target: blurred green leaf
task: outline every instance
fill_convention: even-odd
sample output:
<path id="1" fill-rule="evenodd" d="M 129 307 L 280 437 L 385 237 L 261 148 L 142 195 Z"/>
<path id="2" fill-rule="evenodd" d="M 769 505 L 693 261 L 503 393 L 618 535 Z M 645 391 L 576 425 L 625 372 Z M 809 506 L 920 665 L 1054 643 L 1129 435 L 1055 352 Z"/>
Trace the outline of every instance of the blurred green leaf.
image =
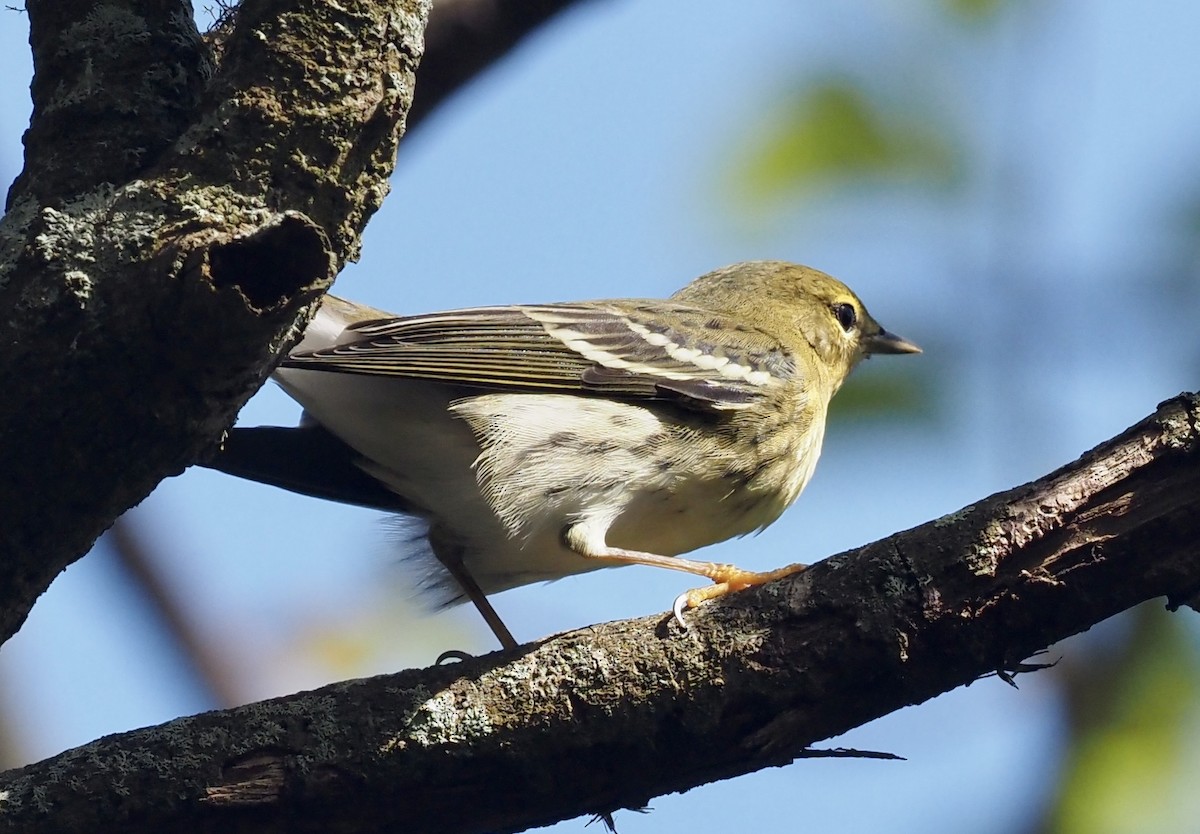
<path id="1" fill-rule="evenodd" d="M 1200 660 L 1182 615 L 1169 615 L 1157 607 L 1144 606 L 1134 612 L 1132 638 L 1111 664 L 1101 664 L 1109 673 L 1100 681 L 1093 674 L 1085 689 L 1077 686 L 1074 743 L 1068 755 L 1056 802 L 1049 814 L 1045 830 L 1059 834 L 1109 834 L 1193 832 L 1200 799 L 1192 784 L 1196 730 L 1200 722 Z"/>
<path id="2" fill-rule="evenodd" d="M 735 167 L 736 189 L 745 200 L 752 202 L 790 198 L 820 186 L 871 179 L 898 180 L 941 186 L 954 182 L 958 172 L 958 155 L 945 126 L 933 124 L 927 119 L 881 106 L 851 81 L 838 78 L 806 87 L 800 94 L 783 103 L 774 123 L 760 133 L 761 139 L 745 155 L 745 162 Z"/>
<path id="3" fill-rule="evenodd" d="M 875 372 L 861 367 L 846 383 L 830 403 L 830 421 L 836 425 L 851 420 L 873 419 L 882 417 L 891 420 L 906 420 L 911 422 L 932 421 L 940 411 L 941 398 L 926 370 L 898 370 L 891 368 Z"/>
<path id="4" fill-rule="evenodd" d="M 980 22 L 992 17 L 1006 4 L 1007 0 L 941 0 L 941 4 L 950 14 L 971 23 Z"/>

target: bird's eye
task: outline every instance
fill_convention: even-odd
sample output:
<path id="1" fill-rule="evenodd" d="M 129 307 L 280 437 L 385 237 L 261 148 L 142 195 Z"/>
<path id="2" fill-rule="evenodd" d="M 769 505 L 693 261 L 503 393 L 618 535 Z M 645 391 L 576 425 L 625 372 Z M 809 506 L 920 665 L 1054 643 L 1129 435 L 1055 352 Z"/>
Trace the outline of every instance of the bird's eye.
<path id="1" fill-rule="evenodd" d="M 847 303 L 837 303 L 832 306 L 832 311 L 842 328 L 848 332 L 856 325 L 857 321 L 856 311 L 852 305 Z"/>

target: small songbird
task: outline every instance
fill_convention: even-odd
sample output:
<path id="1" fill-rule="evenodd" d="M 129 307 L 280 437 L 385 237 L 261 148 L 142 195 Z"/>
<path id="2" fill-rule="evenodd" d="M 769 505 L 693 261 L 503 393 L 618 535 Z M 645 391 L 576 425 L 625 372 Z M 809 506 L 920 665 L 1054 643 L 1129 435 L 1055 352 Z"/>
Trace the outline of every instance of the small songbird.
<path id="1" fill-rule="evenodd" d="M 301 428 L 234 429 L 212 467 L 304 493 L 408 514 L 424 521 L 424 538 L 440 565 L 448 602 L 471 598 L 505 648 L 517 645 L 485 596 L 509 588 L 615 565 L 644 564 L 706 576 L 715 584 L 684 593 L 675 602 L 676 617 L 699 602 L 798 571 L 802 564 L 762 573 L 678 557 L 706 545 L 764 529 L 795 500 L 812 476 L 822 445 L 828 402 L 857 363 L 871 354 L 919 353 L 919 347 L 881 328 L 847 286 L 815 269 L 778 261 L 738 263 L 702 276 L 666 300 L 631 299 L 478 308 L 400 317 L 328 295 L 299 343 L 273 377 L 306 411 Z"/>

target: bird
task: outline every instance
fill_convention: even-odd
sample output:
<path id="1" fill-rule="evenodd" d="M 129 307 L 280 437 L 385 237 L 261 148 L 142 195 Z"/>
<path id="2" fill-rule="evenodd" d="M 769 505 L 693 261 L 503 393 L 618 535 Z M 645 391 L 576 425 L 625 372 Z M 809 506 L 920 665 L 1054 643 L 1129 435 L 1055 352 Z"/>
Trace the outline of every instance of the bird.
<path id="1" fill-rule="evenodd" d="M 487 598 L 498 591 L 611 566 L 638 564 L 674 569 L 707 578 L 713 584 L 683 592 L 672 605 L 675 618 L 710 599 L 798 572 L 804 564 L 760 572 L 682 557 L 700 547 L 765 529 L 794 502 L 811 478 L 821 450 L 829 402 L 854 367 L 872 354 L 919 354 L 921 348 L 881 327 L 847 286 L 817 269 L 782 261 L 741 262 L 704 274 L 667 299 L 623 299 L 480 307 L 402 317 L 327 294 L 299 342 L 278 365 L 272 377 L 304 410 L 299 427 L 232 428 L 210 467 L 301 493 L 403 514 L 420 525 L 413 540 L 435 558 L 429 585 L 446 605 L 470 599 L 505 649 L 518 644 Z"/>

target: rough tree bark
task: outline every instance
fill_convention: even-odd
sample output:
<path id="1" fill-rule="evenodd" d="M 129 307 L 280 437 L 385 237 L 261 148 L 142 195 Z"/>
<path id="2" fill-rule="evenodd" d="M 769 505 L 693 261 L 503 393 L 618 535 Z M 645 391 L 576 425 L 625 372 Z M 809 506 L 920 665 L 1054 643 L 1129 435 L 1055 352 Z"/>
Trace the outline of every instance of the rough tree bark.
<path id="1" fill-rule="evenodd" d="M 429 0 L 347 0 L 255 0 L 245 4 L 225 42 L 219 67 L 194 28 L 189 4 L 178 0 L 28 0 L 34 63 L 34 115 L 25 137 L 26 168 L 10 190 L 0 241 L 0 439 L 0 641 L 15 633 L 36 597 L 124 511 L 215 444 L 344 262 L 357 253 L 360 232 L 384 197 L 411 96 Z"/>
<path id="2" fill-rule="evenodd" d="M 688 631 L 662 616 L 597 626 L 462 663 L 356 681 L 110 737 L 0 777 L 0 832 L 256 832 L 513 831 L 585 813 L 640 806 L 656 795 L 790 761 L 818 742 L 900 707 L 916 704 L 989 672 L 1011 675 L 1035 651 L 1147 599 L 1165 596 L 1172 605 L 1189 601 L 1200 587 L 1200 395 L 1171 399 L 1141 423 L 1057 472 L 906 532 L 822 562 L 804 573 L 690 612 Z"/>

